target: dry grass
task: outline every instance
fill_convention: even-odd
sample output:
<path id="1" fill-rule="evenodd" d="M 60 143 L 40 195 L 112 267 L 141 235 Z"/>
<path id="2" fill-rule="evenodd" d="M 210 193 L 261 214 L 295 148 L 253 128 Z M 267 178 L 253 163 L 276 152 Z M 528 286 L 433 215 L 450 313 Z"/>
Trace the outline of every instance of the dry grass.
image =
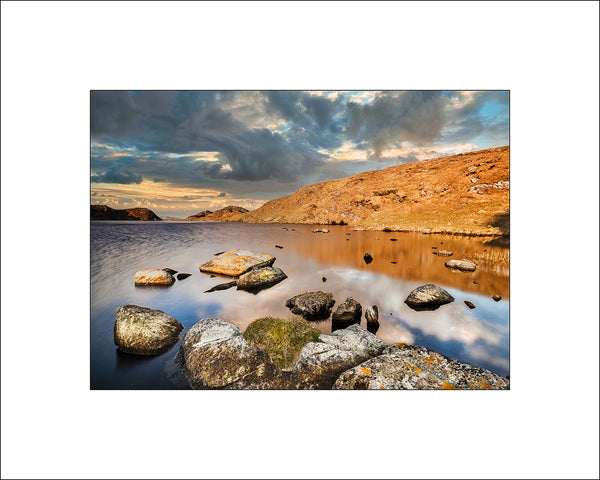
<path id="1" fill-rule="evenodd" d="M 430 228 L 433 233 L 455 233 L 473 235 L 509 235 L 509 188 L 495 188 L 491 186 L 509 179 L 509 147 L 499 147 L 486 150 L 394 166 L 381 170 L 366 172 L 346 178 L 324 182 L 304 187 L 291 195 L 273 200 L 254 211 L 229 217 L 229 221 L 322 224 L 344 223 L 359 228 L 378 230 L 417 231 Z M 490 185 L 486 193 L 469 192 L 472 186 Z"/>

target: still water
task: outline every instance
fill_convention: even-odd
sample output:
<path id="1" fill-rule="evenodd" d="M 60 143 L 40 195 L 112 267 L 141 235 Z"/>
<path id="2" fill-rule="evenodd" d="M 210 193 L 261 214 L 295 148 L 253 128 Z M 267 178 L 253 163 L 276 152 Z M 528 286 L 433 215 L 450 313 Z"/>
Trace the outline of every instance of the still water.
<path id="1" fill-rule="evenodd" d="M 304 291 L 321 290 L 333 293 L 336 301 L 334 308 L 348 297 L 353 297 L 363 305 L 362 326 L 366 327 L 364 312 L 369 305 L 378 305 L 380 326 L 377 336 L 390 345 L 399 342 L 426 346 L 451 358 L 482 367 L 503 376 L 509 374 L 509 250 L 507 240 L 412 233 L 355 231 L 345 226 L 328 226 L 330 233 L 311 233 L 315 226 L 299 225 L 195 222 L 91 222 L 91 389 L 188 389 L 188 384 L 175 360 L 179 343 L 169 351 L 156 357 L 133 356 L 119 352 L 113 341 L 115 310 L 121 305 L 132 304 L 161 310 L 177 319 L 187 330 L 202 318 L 218 317 L 238 325 L 243 330 L 255 319 L 265 316 L 290 317 L 291 313 L 284 305 L 286 299 Z M 203 291 L 230 279 L 200 272 L 198 267 L 216 254 L 234 248 L 242 248 L 277 256 L 274 264 L 289 276 L 286 280 L 257 294 L 232 289 L 207 293 Z M 445 288 L 456 300 L 433 311 L 413 311 L 403 301 L 412 289 L 426 283 L 434 283 Z M 135 272 L 143 268 L 168 268 L 193 275 L 166 287 L 136 287 L 133 280 Z M 434 249 L 454 251 L 453 259 L 476 259 L 479 265 L 475 272 L 464 273 L 447 269 L 443 264 L 448 258 L 435 255 Z M 331 319 L 314 324 L 322 333 L 331 333 Z M 362 258 L 368 251 L 374 260 L 367 265 Z M 503 299 L 497 303 L 490 297 L 496 293 Z M 471 310 L 464 303 L 466 299 L 477 307 Z"/>

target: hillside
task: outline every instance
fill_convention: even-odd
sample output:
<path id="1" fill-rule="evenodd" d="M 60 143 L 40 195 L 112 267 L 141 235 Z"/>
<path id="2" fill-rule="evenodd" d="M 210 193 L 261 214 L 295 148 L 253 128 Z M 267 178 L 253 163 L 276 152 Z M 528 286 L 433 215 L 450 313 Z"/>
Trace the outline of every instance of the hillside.
<path id="1" fill-rule="evenodd" d="M 206 210 L 198 213 L 194 215 L 187 217 L 181 221 L 227 221 L 234 217 L 237 218 L 240 214 L 244 214 L 248 212 L 248 210 L 242 207 L 236 206 L 228 206 L 221 209 L 217 210 L 213 212 Z"/>
<path id="2" fill-rule="evenodd" d="M 423 161 L 417 161 L 307 186 L 288 196 L 269 201 L 261 207 L 245 214 L 230 217 L 230 221 L 323 224 L 346 224 L 364 229 L 375 230 L 419 231 L 430 229 L 431 233 L 453 233 L 477 235 L 509 235 L 509 147 L 506 146 Z"/>
<path id="3" fill-rule="evenodd" d="M 154 213 L 154 212 L 146 208 L 136 208 L 117 210 L 104 205 L 91 205 L 91 220 L 123 220 L 146 221 L 160 221 L 163 220 Z"/>

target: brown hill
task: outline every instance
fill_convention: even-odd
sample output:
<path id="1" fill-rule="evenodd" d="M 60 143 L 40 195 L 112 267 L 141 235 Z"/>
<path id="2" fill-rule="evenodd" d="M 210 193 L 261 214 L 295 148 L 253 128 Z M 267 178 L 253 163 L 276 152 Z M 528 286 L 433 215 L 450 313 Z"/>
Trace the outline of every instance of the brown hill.
<path id="1" fill-rule="evenodd" d="M 240 214 L 244 214 L 250 211 L 242 207 L 236 206 L 228 206 L 213 212 L 206 210 L 194 215 L 186 217 L 183 221 L 228 221 L 235 216 L 237 218 Z"/>
<path id="2" fill-rule="evenodd" d="M 91 205 L 91 220 L 123 220 L 146 221 L 159 221 L 163 220 L 152 211 L 146 208 L 117 209 L 113 209 L 104 205 Z"/>
<path id="3" fill-rule="evenodd" d="M 368 230 L 423 231 L 429 229 L 431 233 L 453 233 L 477 235 L 509 235 L 509 147 L 506 146 L 423 161 L 417 161 L 307 186 L 288 196 L 269 201 L 260 208 L 245 214 L 229 218 L 230 221 L 323 224 L 346 224 Z"/>

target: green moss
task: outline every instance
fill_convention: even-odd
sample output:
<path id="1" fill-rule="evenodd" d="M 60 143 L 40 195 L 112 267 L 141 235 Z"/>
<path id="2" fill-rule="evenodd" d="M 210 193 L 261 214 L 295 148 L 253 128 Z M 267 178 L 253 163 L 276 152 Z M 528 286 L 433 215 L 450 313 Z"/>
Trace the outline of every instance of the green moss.
<path id="1" fill-rule="evenodd" d="M 288 368 L 298 357 L 300 352 L 305 345 L 310 342 L 318 342 L 319 338 L 320 332 L 303 319 L 295 317 L 287 319 L 283 319 L 270 317 L 264 317 L 256 320 L 249 325 L 243 335 L 244 339 L 249 343 L 259 348 L 264 349 L 273 361 L 282 368 Z"/>

